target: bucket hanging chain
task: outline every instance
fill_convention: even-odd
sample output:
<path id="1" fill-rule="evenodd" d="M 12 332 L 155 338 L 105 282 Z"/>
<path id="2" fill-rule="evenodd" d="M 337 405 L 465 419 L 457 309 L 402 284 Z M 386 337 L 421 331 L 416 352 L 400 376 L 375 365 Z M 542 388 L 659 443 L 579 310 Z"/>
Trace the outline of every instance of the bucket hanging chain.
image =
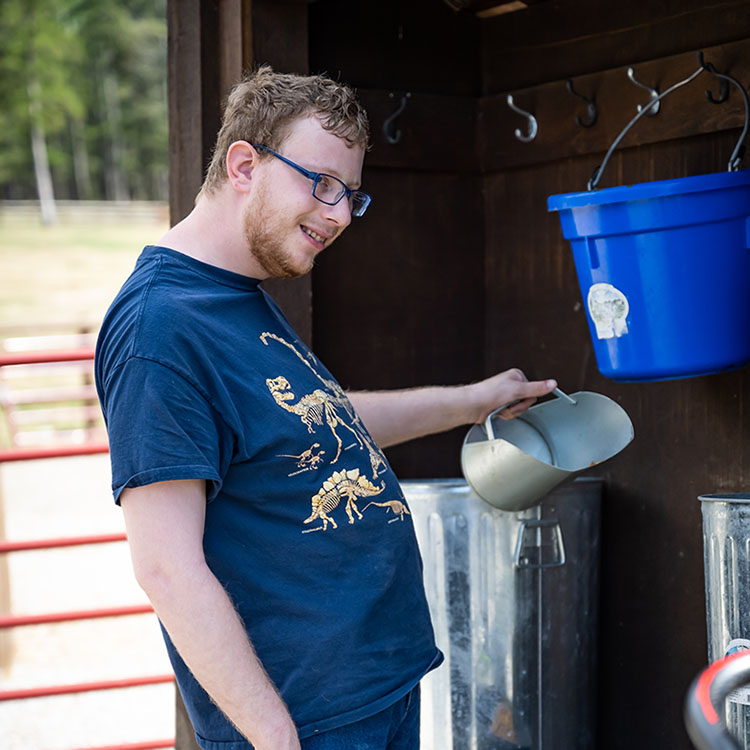
<path id="1" fill-rule="evenodd" d="M 652 110 L 667 95 L 697 78 L 704 70 L 719 78 L 730 82 L 739 88 L 744 102 L 745 118 L 743 129 L 728 162 L 728 171 L 738 170 L 745 150 L 744 143 L 748 130 L 748 125 L 750 118 L 750 102 L 743 86 L 735 78 L 717 71 L 713 64 L 704 62 L 702 50 L 698 55 L 700 66 L 696 71 L 687 78 L 671 86 L 661 94 L 653 99 L 638 112 L 620 133 L 611 145 L 600 165 L 596 167 L 587 185 L 589 191 L 595 190 L 600 180 L 604 170 L 613 152 L 633 125 Z"/>

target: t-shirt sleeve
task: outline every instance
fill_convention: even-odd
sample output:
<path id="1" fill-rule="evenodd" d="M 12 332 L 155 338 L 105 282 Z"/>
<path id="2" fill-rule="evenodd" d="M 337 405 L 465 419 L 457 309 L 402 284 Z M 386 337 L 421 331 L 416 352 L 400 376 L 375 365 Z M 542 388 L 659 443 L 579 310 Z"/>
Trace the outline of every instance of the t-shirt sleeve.
<path id="1" fill-rule="evenodd" d="M 207 500 L 213 499 L 219 491 L 231 454 L 231 436 L 221 417 L 202 394 L 184 377 L 170 368 L 152 360 L 133 357 L 114 369 L 104 388 L 102 404 L 108 431 L 112 469 L 112 489 L 116 503 L 124 489 L 170 480 L 207 479 Z"/>

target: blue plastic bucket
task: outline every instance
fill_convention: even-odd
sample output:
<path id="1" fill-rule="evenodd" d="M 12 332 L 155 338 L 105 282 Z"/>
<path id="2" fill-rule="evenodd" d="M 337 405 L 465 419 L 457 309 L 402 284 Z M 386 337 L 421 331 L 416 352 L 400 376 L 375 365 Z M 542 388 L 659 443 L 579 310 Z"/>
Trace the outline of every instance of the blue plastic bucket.
<path id="1" fill-rule="evenodd" d="M 660 380 L 709 374 L 741 367 L 750 361 L 750 169 L 550 196 L 547 209 L 559 212 L 563 235 L 571 244 L 599 370 L 604 375 L 618 381 Z"/>

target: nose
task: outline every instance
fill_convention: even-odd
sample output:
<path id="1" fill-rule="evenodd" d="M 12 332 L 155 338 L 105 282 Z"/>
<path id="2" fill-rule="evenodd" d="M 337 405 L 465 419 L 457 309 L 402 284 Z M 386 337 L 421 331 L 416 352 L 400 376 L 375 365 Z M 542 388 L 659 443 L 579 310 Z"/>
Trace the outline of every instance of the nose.
<path id="1" fill-rule="evenodd" d="M 339 227 L 339 233 L 351 223 L 351 209 L 348 201 L 345 196 L 339 202 L 334 205 L 322 204 L 323 208 L 323 218 Z"/>

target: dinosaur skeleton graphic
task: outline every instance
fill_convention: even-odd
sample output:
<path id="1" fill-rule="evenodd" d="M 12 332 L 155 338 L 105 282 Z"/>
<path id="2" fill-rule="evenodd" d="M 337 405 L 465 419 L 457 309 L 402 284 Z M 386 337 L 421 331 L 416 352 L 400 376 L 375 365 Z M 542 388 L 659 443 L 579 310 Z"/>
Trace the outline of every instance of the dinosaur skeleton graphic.
<path id="1" fill-rule="evenodd" d="M 278 454 L 278 457 L 292 458 L 296 459 L 296 465 L 300 470 L 315 469 L 324 461 L 322 457 L 325 453 L 324 449 L 315 453 L 315 448 L 320 448 L 320 444 L 316 442 L 308 449 L 298 455 L 284 454 Z"/>
<path id="2" fill-rule="evenodd" d="M 404 514 L 411 515 L 411 514 L 407 507 L 400 500 L 391 500 L 393 501 L 379 502 L 371 501 L 362 511 L 363 513 L 372 505 L 386 508 L 386 513 L 393 511 L 394 516 L 400 516 L 400 520 L 404 521 Z M 388 522 L 390 523 L 399 519 L 395 518 Z"/>
<path id="3" fill-rule="evenodd" d="M 322 487 L 312 498 L 312 514 L 302 522 L 306 525 L 319 518 L 323 522 L 322 531 L 326 530 L 329 522 L 335 530 L 337 523 L 328 514 L 338 506 L 342 499 L 346 499 L 345 509 L 349 519 L 349 524 L 355 524 L 354 514 L 361 520 L 363 517 L 356 505 L 357 498 L 378 495 L 386 488 L 383 481 L 380 487 L 373 485 L 370 481 L 360 474 L 359 469 L 336 471 L 324 482 Z"/>
<path id="4" fill-rule="evenodd" d="M 337 430 L 343 427 L 350 432 L 359 443 L 361 448 L 365 448 L 364 443 L 358 432 L 343 421 L 337 412 L 335 404 L 326 391 L 318 389 L 301 397 L 297 402 L 291 403 L 296 398 L 288 381 L 282 376 L 267 379 L 266 384 L 274 399 L 281 408 L 300 417 L 302 423 L 306 425 L 308 433 L 315 433 L 315 426 L 328 425 L 337 443 L 337 451 L 331 463 L 335 463 L 340 456 L 343 444 Z"/>
<path id="5" fill-rule="evenodd" d="M 318 389 L 301 397 L 294 403 L 296 397 L 288 380 L 282 376 L 267 379 L 266 384 L 272 396 L 278 405 L 285 410 L 298 416 L 311 434 L 315 432 L 315 426 L 328 426 L 337 442 L 337 451 L 329 463 L 334 464 L 341 455 L 343 443 L 339 434 L 340 427 L 348 430 L 354 437 L 361 450 L 366 450 L 369 456 L 373 479 L 377 477 L 378 470 L 385 465 L 384 457 L 369 437 L 346 395 L 337 382 L 323 378 L 308 360 L 291 344 L 282 338 L 270 332 L 264 332 L 259 337 L 266 346 L 269 340 L 273 340 L 287 347 L 305 364 L 324 386 L 326 390 Z M 339 414 L 342 409 L 346 412 L 353 427 L 346 423 Z M 310 358 L 315 362 L 314 355 L 310 354 Z"/>

